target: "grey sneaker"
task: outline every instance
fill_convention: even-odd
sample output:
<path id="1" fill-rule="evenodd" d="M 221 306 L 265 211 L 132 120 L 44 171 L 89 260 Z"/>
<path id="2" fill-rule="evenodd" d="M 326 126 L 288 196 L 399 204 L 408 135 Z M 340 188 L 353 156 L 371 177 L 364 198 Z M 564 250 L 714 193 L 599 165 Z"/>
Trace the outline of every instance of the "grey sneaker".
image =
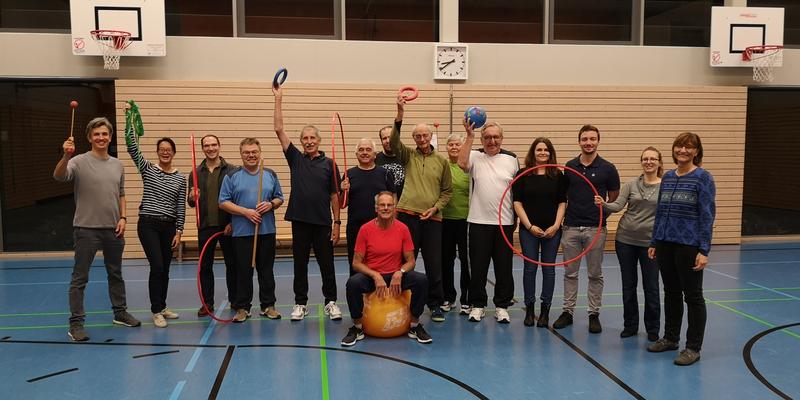
<path id="1" fill-rule="evenodd" d="M 71 323 L 68 331 L 68 335 L 72 341 L 80 342 L 89 340 L 89 336 L 86 332 L 82 323 Z"/>
<path id="2" fill-rule="evenodd" d="M 688 348 L 686 348 L 680 352 L 678 356 L 674 360 L 675 365 L 683 366 L 687 366 L 692 364 L 696 362 L 700 359 L 700 353 Z"/>
<path id="3" fill-rule="evenodd" d="M 141 322 L 125 310 L 120 312 L 115 314 L 112 322 L 118 325 L 122 325 L 128 327 L 137 327 L 141 326 Z"/>
<path id="4" fill-rule="evenodd" d="M 678 343 L 677 343 L 665 338 L 661 338 L 647 347 L 648 352 L 662 352 L 674 350 L 678 350 Z"/>

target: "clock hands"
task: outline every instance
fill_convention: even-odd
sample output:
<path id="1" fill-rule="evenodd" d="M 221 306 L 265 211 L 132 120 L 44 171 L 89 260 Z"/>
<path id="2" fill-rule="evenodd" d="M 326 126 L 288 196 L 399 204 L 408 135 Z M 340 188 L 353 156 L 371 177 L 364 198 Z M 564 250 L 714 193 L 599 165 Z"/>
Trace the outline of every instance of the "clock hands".
<path id="1" fill-rule="evenodd" d="M 440 64 L 439 69 L 440 71 L 444 70 L 447 66 L 455 62 L 455 59 L 452 59 L 452 60 Z"/>

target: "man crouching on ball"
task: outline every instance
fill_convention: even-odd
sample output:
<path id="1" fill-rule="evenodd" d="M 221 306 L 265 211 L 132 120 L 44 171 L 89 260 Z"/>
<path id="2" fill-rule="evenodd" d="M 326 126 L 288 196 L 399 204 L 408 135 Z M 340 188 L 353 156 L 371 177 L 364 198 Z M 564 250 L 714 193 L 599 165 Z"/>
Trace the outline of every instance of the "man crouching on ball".
<path id="1" fill-rule="evenodd" d="M 362 322 L 364 305 L 363 294 L 375 291 L 379 298 L 399 297 L 402 290 L 411 290 L 411 319 L 408 336 L 422 343 L 431 343 L 432 339 L 419 322 L 419 316 L 423 313 L 427 295 L 428 282 L 424 274 L 413 271 L 415 266 L 414 247 L 410 233 L 406 225 L 395 219 L 395 211 L 396 199 L 394 193 L 384 191 L 375 196 L 375 209 L 378 217 L 364 224 L 360 229 L 357 237 L 352 268 L 357 272 L 347 280 L 346 288 L 348 307 L 354 323 L 341 342 L 341 346 L 351 346 L 365 337 Z"/>

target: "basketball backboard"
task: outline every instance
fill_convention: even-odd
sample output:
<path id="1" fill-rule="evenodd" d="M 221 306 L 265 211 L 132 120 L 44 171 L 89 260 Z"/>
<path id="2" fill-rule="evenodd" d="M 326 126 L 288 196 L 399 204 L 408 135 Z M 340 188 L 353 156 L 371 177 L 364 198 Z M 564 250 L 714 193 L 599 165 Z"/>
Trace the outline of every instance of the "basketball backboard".
<path id="1" fill-rule="evenodd" d="M 784 8 L 728 7 L 712 7 L 710 49 L 710 66 L 715 67 L 752 67 L 751 62 L 742 60 L 742 54 L 747 46 L 774 45 L 784 45 Z"/>
<path id="2" fill-rule="evenodd" d="M 165 11 L 164 0 L 70 0 L 70 13 L 72 40 L 71 44 L 73 54 L 98 56 L 103 54 L 100 45 L 92 40 L 91 31 L 96 30 L 107 30 L 126 31 L 131 33 L 130 44 L 124 52 L 124 56 L 166 56 Z"/>

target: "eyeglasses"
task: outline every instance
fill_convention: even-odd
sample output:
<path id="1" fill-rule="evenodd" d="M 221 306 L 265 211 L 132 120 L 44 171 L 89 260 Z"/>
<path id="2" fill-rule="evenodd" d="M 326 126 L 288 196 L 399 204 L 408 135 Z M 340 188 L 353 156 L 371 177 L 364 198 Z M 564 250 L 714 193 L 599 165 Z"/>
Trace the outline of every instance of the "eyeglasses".
<path id="1" fill-rule="evenodd" d="M 416 140 L 419 140 L 431 137 L 431 135 L 429 134 L 416 134 L 412 135 L 412 138 Z"/>
<path id="2" fill-rule="evenodd" d="M 675 144 L 674 149 L 677 149 L 692 150 L 696 149 L 696 147 L 691 145 L 676 145 Z"/>
<path id="3" fill-rule="evenodd" d="M 660 159 L 650 157 L 652 158 L 642 158 L 641 161 L 642 163 L 653 162 L 660 162 Z"/>
<path id="4" fill-rule="evenodd" d="M 484 136 L 483 135 L 482 140 L 489 142 L 490 141 L 500 142 L 503 138 L 502 136 Z"/>
<path id="5" fill-rule="evenodd" d="M 244 151 L 240 153 L 244 156 L 258 156 L 260 153 L 260 151 Z"/>
<path id="6" fill-rule="evenodd" d="M 159 153 L 164 153 L 169 154 L 173 153 L 172 149 L 170 148 L 160 148 L 156 151 Z"/>

